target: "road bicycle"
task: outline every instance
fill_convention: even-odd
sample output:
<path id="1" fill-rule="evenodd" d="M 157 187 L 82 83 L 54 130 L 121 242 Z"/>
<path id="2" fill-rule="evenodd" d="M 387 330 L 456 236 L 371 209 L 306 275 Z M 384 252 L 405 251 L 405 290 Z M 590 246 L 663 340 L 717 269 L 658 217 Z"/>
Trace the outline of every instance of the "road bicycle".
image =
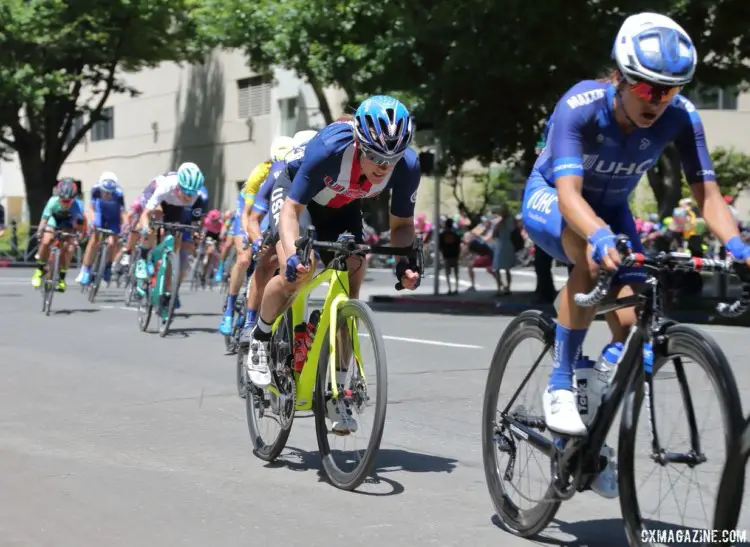
<path id="1" fill-rule="evenodd" d="M 531 537 L 543 530 L 553 518 L 562 502 L 587 489 L 607 463 L 600 453 L 619 408 L 623 404 L 619 435 L 618 478 L 620 504 L 630 545 L 644 545 L 642 538 L 648 537 L 637 499 L 634 468 L 637 423 L 643 404 L 650 420 L 651 460 L 661 466 L 683 464 L 693 468 L 707 461 L 697 430 L 696 415 L 681 356 L 691 358 L 706 372 L 719 397 L 726 446 L 739 435 L 743 419 L 740 397 L 732 370 L 723 352 L 710 336 L 694 328 L 676 323 L 664 316 L 663 298 L 678 282 L 677 276 L 690 271 L 735 271 L 745 282 L 741 299 L 732 304 L 720 304 L 716 310 L 723 315 L 735 317 L 745 312 L 750 304 L 750 288 L 745 264 L 696 258 L 684 253 L 663 253 L 650 257 L 627 251 L 627 239 L 620 236 L 617 243 L 624 267 L 642 267 L 648 276 L 645 289 L 638 294 L 621 298 L 606 298 L 613 274 L 602 270 L 592 292 L 573 296 L 579 306 L 597 306 L 599 315 L 624 307 L 635 306 L 638 322 L 631 328 L 611 381 L 584 437 L 555 436 L 553 441 L 542 435 L 547 429 L 543 415 L 535 415 L 515 402 L 534 371 L 554 345 L 555 327 L 551 318 L 538 311 L 524 311 L 507 326 L 494 353 L 484 394 L 482 435 L 484 468 L 489 492 L 499 517 L 506 529 L 523 537 Z M 683 453 L 671 451 L 666 441 L 657 434 L 653 384 L 654 375 L 669 361 L 673 362 L 688 425 L 691 449 Z M 530 508 L 522 509 L 512 501 L 504 481 L 511 481 L 515 473 L 518 445 L 523 440 L 551 459 L 551 479 L 543 498 Z M 521 342 L 530 339 L 541 341 L 545 347 L 502 410 L 498 409 L 499 390 L 510 358 Z M 499 460 L 500 454 L 508 455 L 508 462 L 503 470 Z"/>
<path id="2" fill-rule="evenodd" d="M 191 290 L 205 289 L 207 282 L 211 290 L 215 284 L 214 277 L 215 264 L 212 268 L 207 268 L 203 261 L 209 260 L 213 257 L 207 257 L 206 248 L 213 244 L 214 254 L 218 248 L 218 243 L 211 237 L 202 237 L 195 254 L 191 269 L 188 275 L 191 281 Z"/>
<path id="3" fill-rule="evenodd" d="M 42 280 L 41 290 L 42 298 L 42 312 L 49 316 L 51 311 L 51 305 L 53 300 L 54 294 L 57 290 L 57 285 L 60 278 L 60 263 L 64 245 L 74 234 L 68 231 L 58 230 L 44 230 L 53 233 L 54 238 L 50 246 L 50 251 L 45 274 Z"/>
<path id="4" fill-rule="evenodd" d="M 256 456 L 265 461 L 272 461 L 278 457 L 287 442 L 296 412 L 312 410 L 314 414 L 317 440 L 324 470 L 332 485 L 345 490 L 355 490 L 368 474 L 378 450 L 383 433 L 387 402 L 387 371 L 385 345 L 373 312 L 365 302 L 349 298 L 349 275 L 347 269 L 347 257 L 359 257 L 363 262 L 367 253 L 409 256 L 416 269 L 423 272 L 422 241 L 418 236 L 410 247 L 370 246 L 356 243 L 350 234 L 342 234 L 336 242 L 314 241 L 314 228 L 310 227 L 296 243 L 298 255 L 302 263 L 308 263 L 311 251 L 327 250 L 335 252 L 331 264 L 302 288 L 290 307 L 273 323 L 270 350 L 271 385 L 264 390 L 246 381 L 246 410 L 249 431 Z M 359 339 L 365 336 L 357 327 L 362 325 L 366 327 L 374 349 L 376 398 L 373 429 L 365 451 L 352 471 L 342 470 L 336 462 L 328 440 L 329 430 L 326 422 L 327 402 L 342 397 L 359 413 L 371 405 L 371 394 L 368 389 L 374 379 L 365 377 Z M 308 323 L 307 302 L 312 291 L 326 281 L 330 284 L 320 315 L 320 320 L 300 373 L 294 371 L 294 326 Z M 281 425 L 276 438 L 263 439 L 259 421 L 266 417 Z M 357 366 L 348 366 L 345 383 L 340 387 L 337 372 L 346 368 L 338 365 L 342 354 L 353 356 Z M 248 348 L 242 347 L 237 355 L 242 364 L 248 359 Z M 343 349 L 343 340 L 351 340 L 351 346 Z M 399 282 L 395 287 L 400 290 L 404 287 Z M 341 325 L 347 331 L 338 332 Z"/>
<path id="5" fill-rule="evenodd" d="M 97 294 L 107 266 L 109 262 L 110 249 L 109 238 L 111 236 L 118 235 L 114 231 L 97 227 L 94 227 L 95 233 L 99 234 L 100 240 L 94 261 L 91 268 L 91 274 L 92 278 L 89 288 L 88 298 L 89 302 L 93 303 Z"/>
<path id="6" fill-rule="evenodd" d="M 175 237 L 181 237 L 183 231 L 201 231 L 198 227 L 177 223 L 169 223 L 152 220 L 151 226 L 164 230 L 165 236 L 148 254 L 145 260 L 146 265 L 153 265 L 153 274 L 149 276 L 150 281 L 138 279 L 138 322 L 140 330 L 144 332 L 147 330 L 154 307 L 159 319 L 159 336 L 166 336 L 174 316 L 174 310 L 179 288 L 180 262 L 179 254 L 175 250 Z M 167 276 L 169 276 L 169 290 L 167 290 Z"/>

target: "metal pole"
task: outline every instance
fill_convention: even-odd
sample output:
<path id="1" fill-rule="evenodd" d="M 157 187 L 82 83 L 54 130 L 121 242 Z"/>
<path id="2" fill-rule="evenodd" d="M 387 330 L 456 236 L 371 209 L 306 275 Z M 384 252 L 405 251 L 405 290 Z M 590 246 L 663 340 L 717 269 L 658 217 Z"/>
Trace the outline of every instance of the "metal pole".
<path id="1" fill-rule="evenodd" d="M 434 159 L 435 178 L 434 205 L 434 213 L 432 237 L 432 247 L 434 255 L 434 295 L 440 294 L 439 244 L 440 216 L 440 195 L 441 177 L 438 166 L 441 157 L 440 142 L 436 139 Z"/>

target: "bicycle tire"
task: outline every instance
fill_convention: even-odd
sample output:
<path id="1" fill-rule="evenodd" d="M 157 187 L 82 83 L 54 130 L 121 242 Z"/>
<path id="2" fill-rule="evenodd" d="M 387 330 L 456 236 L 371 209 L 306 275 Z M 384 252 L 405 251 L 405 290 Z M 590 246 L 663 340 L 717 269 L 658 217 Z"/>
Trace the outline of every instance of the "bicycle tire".
<path id="1" fill-rule="evenodd" d="M 294 421 L 296 398 L 296 386 L 294 377 L 291 369 L 287 376 L 291 381 L 290 387 L 292 391 L 291 412 L 287 422 L 280 427 L 279 434 L 271 443 L 267 443 L 262 437 L 256 419 L 255 410 L 259 402 L 258 398 L 264 391 L 249 384 L 249 379 L 246 378 L 248 387 L 245 398 L 248 429 L 254 449 L 254 454 L 259 458 L 268 462 L 275 460 L 285 448 Z M 271 342 L 271 354 L 273 361 L 272 365 L 275 369 L 291 367 L 291 363 L 277 363 L 281 343 L 289 344 L 288 349 L 290 356 L 293 346 L 293 339 L 294 333 L 292 312 L 289 308 L 285 313 L 281 322 L 273 334 Z M 238 362 L 243 354 L 247 360 L 249 348 L 244 347 L 238 353 Z M 245 367 L 245 360 L 241 360 L 241 365 Z M 237 372 L 239 382 L 241 372 Z"/>
<path id="2" fill-rule="evenodd" d="M 171 265 L 171 290 L 166 313 L 166 317 L 162 316 L 161 309 L 159 311 L 159 333 L 160 337 L 165 337 L 174 318 L 174 310 L 179 288 L 179 282 L 180 266 L 179 255 L 174 251 L 168 251 L 166 255 L 169 267 Z"/>
<path id="3" fill-rule="evenodd" d="M 714 530 L 736 530 L 741 510 L 744 493 L 744 486 L 746 475 L 746 468 L 750 454 L 750 415 L 744 425 L 742 434 L 735 437 L 732 442 L 727 457 L 717 495 L 717 504 L 714 516 Z"/>
<path id="4" fill-rule="evenodd" d="M 45 312 L 48 317 L 51 311 L 51 305 L 53 300 L 54 294 L 57 289 L 57 285 L 59 278 L 60 251 L 59 247 L 54 247 L 51 252 L 53 253 L 53 268 L 50 274 L 50 278 L 46 298 L 46 308 Z"/>
<path id="5" fill-rule="evenodd" d="M 561 501 L 555 499 L 553 486 L 549 486 L 543 501 L 529 509 L 523 510 L 514 503 L 503 484 L 502 475 L 497 458 L 498 446 L 495 440 L 495 425 L 500 388 L 506 367 L 514 350 L 522 341 L 534 338 L 544 343 L 550 342 L 554 332 L 554 325 L 541 311 L 529 310 L 518 315 L 505 329 L 494 352 L 487 378 L 483 403 L 482 428 L 482 441 L 483 463 L 488 491 L 499 518 L 506 530 L 521 537 L 528 538 L 536 535 L 547 527 L 559 509 Z"/>
<path id="6" fill-rule="evenodd" d="M 135 278 L 135 270 L 137 263 L 140 259 L 141 255 L 140 247 L 136 247 L 132 253 L 128 267 L 127 277 L 125 290 L 124 301 L 125 306 L 128 307 L 131 305 L 134 291 L 136 291 L 136 286 L 138 282 Z"/>
<path id="7" fill-rule="evenodd" d="M 139 298 L 138 303 L 138 311 L 137 313 L 139 328 L 142 332 L 147 332 L 148 325 L 149 325 L 153 309 L 153 305 L 151 301 L 151 288 L 150 283 L 146 282 L 145 285 L 145 295 Z"/>
<path id="8" fill-rule="evenodd" d="M 366 326 L 372 340 L 376 367 L 376 402 L 372 433 L 366 449 L 355 469 L 350 472 L 342 471 L 335 462 L 328 441 L 328 426 L 326 422 L 326 410 L 327 400 L 326 395 L 329 385 L 327 378 L 330 347 L 328 343 L 330 327 L 324 332 L 317 332 L 316 336 L 325 336 L 319 359 L 313 403 L 317 441 L 324 470 L 331 483 L 338 488 L 349 491 L 356 489 L 370 473 L 379 449 L 384 429 L 387 406 L 387 363 L 384 341 L 372 310 L 365 302 L 358 300 L 347 300 L 337 308 L 337 324 L 349 317 L 353 317 Z"/>
<path id="9" fill-rule="evenodd" d="M 738 436 L 743 424 L 743 419 L 740 396 L 732 370 L 723 352 L 712 338 L 698 330 L 685 325 L 673 324 L 666 329 L 667 348 L 666 354 L 654 355 L 653 375 L 669 360 L 669 355 L 684 355 L 697 362 L 707 374 L 718 396 L 725 430 L 725 446 L 729 455 L 731 441 Z M 635 446 L 638 420 L 644 399 L 643 382 L 635 382 L 625 396 L 623 404 L 618 442 L 618 479 L 620 504 L 629 544 L 639 546 L 652 544 L 643 542 L 642 538 L 647 536 L 641 515 L 636 490 L 634 465 L 635 461 Z"/>
<path id="10" fill-rule="evenodd" d="M 106 238 L 102 237 L 102 241 L 99 246 L 97 253 L 97 258 L 95 262 L 96 268 L 96 272 L 94 282 L 89 291 L 89 301 L 93 304 L 97 294 L 106 268 L 109 251 L 109 245 Z"/>

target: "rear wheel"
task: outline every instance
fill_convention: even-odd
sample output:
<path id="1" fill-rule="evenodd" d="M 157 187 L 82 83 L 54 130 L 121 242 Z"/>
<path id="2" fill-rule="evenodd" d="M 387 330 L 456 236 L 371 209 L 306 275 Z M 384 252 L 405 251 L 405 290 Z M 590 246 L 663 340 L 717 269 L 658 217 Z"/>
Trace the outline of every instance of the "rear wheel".
<path id="1" fill-rule="evenodd" d="M 277 458 L 285 446 L 290 433 L 294 418 L 296 401 L 296 386 L 293 369 L 293 330 L 291 310 L 287 310 L 273 334 L 270 345 L 272 381 L 266 390 L 259 388 L 250 383 L 245 372 L 248 348 L 241 348 L 238 357 L 238 367 L 243 366 L 244 370 L 238 370 L 238 383 L 244 376 L 247 387 L 246 404 L 248 427 L 256 456 L 265 461 L 271 461 Z M 264 428 L 278 426 L 278 432 L 274 434 L 263 432 Z M 238 392 L 242 388 L 238 385 Z"/>
<path id="2" fill-rule="evenodd" d="M 55 246 L 52 250 L 52 269 L 48 274 L 48 279 L 44 281 L 44 285 L 46 288 L 44 310 L 47 316 L 49 316 L 51 311 L 51 306 L 54 294 L 56 292 L 59 275 L 60 251 L 59 247 Z"/>
<path id="3" fill-rule="evenodd" d="M 553 487 L 546 485 L 546 476 L 541 484 L 544 493 L 536 499 L 522 493 L 511 481 L 516 477 L 522 482 L 529 483 L 528 462 L 518 465 L 519 444 L 524 441 L 523 436 L 507 425 L 504 414 L 498 408 L 502 383 L 509 362 L 515 350 L 525 341 L 539 341 L 544 349 L 536 362 L 541 361 L 551 344 L 553 328 L 549 320 L 539 311 L 526 311 L 514 319 L 506 328 L 498 344 L 492 359 L 486 385 L 483 403 L 482 432 L 482 446 L 485 477 L 492 502 L 505 529 L 522 537 L 531 537 L 543 530 L 554 517 L 560 506 L 561 501 L 553 501 Z M 508 415 L 520 420 L 522 416 L 528 418 L 523 424 L 538 423 L 541 434 L 544 421 L 542 415 L 536 419 L 528 414 L 533 411 L 520 404 L 508 410 Z M 500 461 L 501 456 L 508 456 L 508 462 L 504 464 Z M 529 507 L 525 508 L 520 505 L 524 501 L 529 502 Z M 528 371 L 527 380 L 532 375 L 534 368 Z M 515 396 L 523 389 L 523 385 L 516 390 Z M 517 495 L 517 500 L 513 499 L 512 495 Z"/>
<path id="4" fill-rule="evenodd" d="M 93 270 L 95 273 L 95 277 L 92 285 L 90 288 L 88 297 L 90 302 L 93 303 L 98 292 L 107 264 L 107 258 L 109 253 L 108 249 L 109 245 L 105 239 L 99 246 Z"/>
<path id="5" fill-rule="evenodd" d="M 125 293 L 124 298 L 124 302 L 125 306 L 130 306 L 132 301 L 134 290 L 135 292 L 138 281 L 135 277 L 135 271 L 137 262 L 140 260 L 142 252 L 138 245 L 131 254 L 130 261 L 127 272 Z"/>
<path id="6" fill-rule="evenodd" d="M 317 332 L 315 336 L 325 336 L 318 364 L 314 401 L 316 435 L 324 469 L 333 486 L 346 490 L 354 490 L 361 484 L 371 471 L 383 435 L 387 404 L 387 371 L 385 345 L 373 312 L 367 304 L 358 300 L 347 300 L 337 308 L 337 326 L 335 355 L 338 362 L 336 366 L 337 378 L 333 379 L 338 385 L 339 397 L 344 397 L 349 410 L 361 417 L 367 412 L 373 413 L 373 424 L 368 440 L 363 443 L 365 449 L 348 452 L 332 449 L 329 442 L 329 435 L 335 435 L 329 429 L 327 421 L 328 403 L 333 397 L 331 386 L 329 363 L 330 356 L 329 329 L 325 332 Z M 365 377 L 362 371 L 363 363 L 359 363 L 354 348 L 359 347 L 361 338 L 357 325 L 365 327 L 374 354 L 375 378 Z M 339 347 L 339 339 L 352 343 L 353 347 Z M 372 396 L 377 397 L 372 411 Z M 339 370 L 344 381 L 342 385 L 339 379 Z"/>

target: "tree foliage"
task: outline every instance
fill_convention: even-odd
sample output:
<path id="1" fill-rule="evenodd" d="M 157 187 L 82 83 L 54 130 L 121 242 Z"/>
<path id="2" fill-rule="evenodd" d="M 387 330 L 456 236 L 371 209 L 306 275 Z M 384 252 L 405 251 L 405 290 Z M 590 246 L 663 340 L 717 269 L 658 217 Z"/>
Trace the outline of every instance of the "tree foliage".
<path id="1" fill-rule="evenodd" d="M 26 185 L 28 202 L 32 218 L 39 215 L 55 183 L 59 169 L 72 150 L 100 117 L 102 109 L 112 93 L 138 94 L 137 90 L 127 86 L 120 77 L 123 71 L 135 71 L 168 60 L 196 59 L 198 52 L 194 46 L 195 26 L 190 18 L 189 0 L 113 0 L 106 2 L 94 0 L 4 0 L 0 6 L 0 142 L 7 149 L 17 151 Z M 77 130 L 74 121 L 77 116 L 83 116 L 83 123 Z"/>
<path id="2" fill-rule="evenodd" d="M 739 193 L 750 185 L 750 155 L 739 152 L 732 148 L 717 147 L 711 152 L 711 156 L 718 183 L 721 188 L 722 194 L 737 197 Z"/>

